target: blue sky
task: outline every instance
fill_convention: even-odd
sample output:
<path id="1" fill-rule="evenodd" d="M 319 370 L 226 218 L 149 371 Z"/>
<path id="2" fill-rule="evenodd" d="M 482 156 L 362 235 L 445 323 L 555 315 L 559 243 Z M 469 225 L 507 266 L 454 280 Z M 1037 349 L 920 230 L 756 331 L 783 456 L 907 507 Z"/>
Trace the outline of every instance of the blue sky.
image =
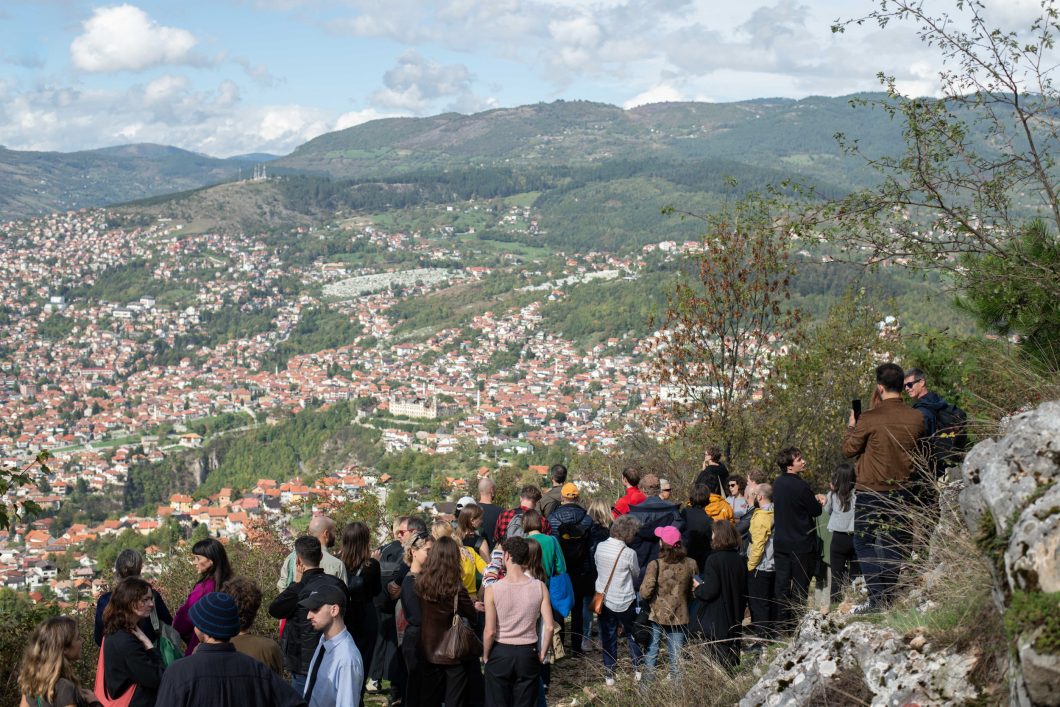
<path id="1" fill-rule="evenodd" d="M 662 100 L 728 101 L 768 96 L 840 95 L 877 88 L 876 71 L 892 72 L 910 94 L 934 92 L 937 60 L 916 41 L 912 28 L 861 27 L 842 35 L 831 35 L 830 23 L 869 12 L 876 4 L 866 0 L 777 0 L 736 3 L 707 0 L 145 0 L 116 4 L 74 0 L 4 0 L 0 5 L 0 144 L 10 148 L 66 151 L 137 142 L 164 143 L 219 156 L 259 151 L 284 154 L 311 137 L 380 117 L 474 111 L 560 99 L 586 99 L 627 106 Z M 1022 20 L 1036 0 L 998 2 L 1000 20 Z"/>

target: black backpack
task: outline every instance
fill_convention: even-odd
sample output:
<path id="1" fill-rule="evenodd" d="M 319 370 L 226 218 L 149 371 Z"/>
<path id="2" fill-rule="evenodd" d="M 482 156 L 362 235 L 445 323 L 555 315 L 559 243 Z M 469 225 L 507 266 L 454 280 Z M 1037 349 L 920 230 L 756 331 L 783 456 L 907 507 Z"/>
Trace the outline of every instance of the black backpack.
<path id="1" fill-rule="evenodd" d="M 576 521 L 563 522 L 556 531 L 561 549 L 567 565 L 568 571 L 578 571 L 585 567 L 590 554 L 591 526 L 587 527 L 582 524 L 588 512 L 583 509 L 581 514 Z"/>
<path id="2" fill-rule="evenodd" d="M 967 413 L 955 405 L 949 404 L 935 412 L 935 431 L 929 440 L 931 460 L 938 471 L 959 464 L 968 445 L 967 422 Z"/>

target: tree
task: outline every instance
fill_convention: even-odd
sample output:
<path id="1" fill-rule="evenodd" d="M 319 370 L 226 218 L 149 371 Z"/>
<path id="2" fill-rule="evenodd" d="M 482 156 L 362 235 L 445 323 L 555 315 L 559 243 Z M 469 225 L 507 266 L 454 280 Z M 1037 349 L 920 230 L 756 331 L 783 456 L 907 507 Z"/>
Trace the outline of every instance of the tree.
<path id="1" fill-rule="evenodd" d="M 697 282 L 680 281 L 669 299 L 660 334 L 651 345 L 651 368 L 657 380 L 670 391 L 675 421 L 684 426 L 695 420 L 722 442 L 730 457 L 738 455 L 747 440 L 742 415 L 771 369 L 773 356 L 799 322 L 799 313 L 788 305 L 794 265 L 791 259 L 788 218 L 780 214 L 776 203 L 753 193 L 735 203 L 727 213 L 702 217 L 709 227 L 703 238 L 706 253 L 699 258 Z"/>
<path id="2" fill-rule="evenodd" d="M 871 262 L 901 259 L 916 267 L 950 272 L 958 289 L 971 290 L 970 299 L 983 303 L 981 295 L 997 287 L 1006 292 L 1037 293 L 1055 308 L 1060 300 L 1060 260 L 1055 257 L 1060 229 L 1060 184 L 1054 157 L 1060 142 L 1060 94 L 1051 77 L 1057 66 L 1052 57 L 1056 33 L 1060 30 L 1060 10 L 1055 0 L 1044 0 L 1036 17 L 1024 31 L 992 27 L 985 16 L 986 6 L 978 0 L 957 2 L 955 11 L 933 14 L 920 0 L 881 0 L 876 12 L 832 26 L 839 33 L 852 24 L 873 22 L 884 28 L 894 23 L 913 23 L 922 42 L 936 50 L 941 59 L 940 98 L 912 98 L 901 94 L 894 77 L 880 74 L 886 98 L 859 102 L 884 110 L 904 122 L 905 152 L 898 156 L 864 155 L 855 139 L 837 136 L 850 153 L 863 157 L 882 177 L 878 187 L 855 192 L 832 206 L 827 215 L 834 220 L 831 238 Z M 1026 223 L 1036 216 L 1041 219 L 1034 238 L 1021 237 Z M 1003 327 L 1021 320 L 1006 313 L 1001 317 L 987 317 Z"/>
<path id="3" fill-rule="evenodd" d="M 29 473 L 35 466 L 44 474 L 51 473 L 46 463 L 50 457 L 49 451 L 43 450 L 35 456 L 34 460 L 24 467 L 13 466 L 6 463 L 0 467 L 0 498 L 5 500 L 9 491 L 33 483 Z M 39 514 L 41 510 L 37 504 L 30 500 L 16 500 L 9 506 L 6 500 L 0 502 L 0 530 L 9 530 L 24 517 Z"/>

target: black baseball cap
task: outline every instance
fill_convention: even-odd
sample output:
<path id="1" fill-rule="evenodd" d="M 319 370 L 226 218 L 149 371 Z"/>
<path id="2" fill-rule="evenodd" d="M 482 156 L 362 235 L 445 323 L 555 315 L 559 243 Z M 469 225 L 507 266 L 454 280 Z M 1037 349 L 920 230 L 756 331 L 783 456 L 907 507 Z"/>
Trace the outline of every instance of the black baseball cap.
<path id="1" fill-rule="evenodd" d="M 309 596 L 299 602 L 299 606 L 306 609 L 314 611 L 319 610 L 322 606 L 330 604 L 338 605 L 340 608 L 345 609 L 347 602 L 347 596 L 345 590 L 333 585 L 329 585 L 318 589 L 314 590 Z"/>

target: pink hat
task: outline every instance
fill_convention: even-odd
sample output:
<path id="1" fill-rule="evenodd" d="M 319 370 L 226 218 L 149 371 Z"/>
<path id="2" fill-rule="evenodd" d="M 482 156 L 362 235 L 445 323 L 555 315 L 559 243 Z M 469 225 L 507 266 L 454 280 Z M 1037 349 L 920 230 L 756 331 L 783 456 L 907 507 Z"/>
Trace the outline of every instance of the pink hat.
<path id="1" fill-rule="evenodd" d="M 655 536 L 659 538 L 668 545 L 674 546 L 680 543 L 681 539 L 680 533 L 676 527 L 672 526 L 663 526 L 665 527 L 656 528 L 654 531 Z"/>

